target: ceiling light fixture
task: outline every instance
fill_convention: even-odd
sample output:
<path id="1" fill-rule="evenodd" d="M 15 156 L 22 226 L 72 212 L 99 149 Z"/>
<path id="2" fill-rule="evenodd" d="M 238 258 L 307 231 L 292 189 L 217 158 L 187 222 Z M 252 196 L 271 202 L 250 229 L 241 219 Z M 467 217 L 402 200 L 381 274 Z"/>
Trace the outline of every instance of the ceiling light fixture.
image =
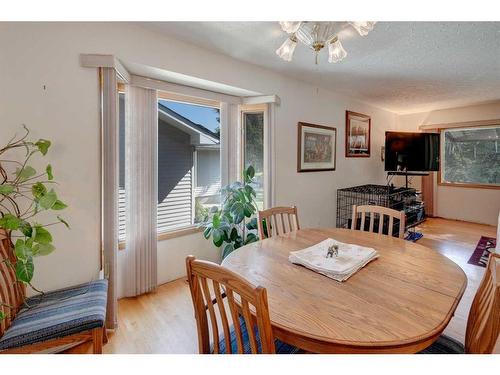
<path id="1" fill-rule="evenodd" d="M 334 37 L 330 42 L 328 46 L 329 50 L 329 55 L 328 62 L 331 63 L 335 63 L 340 61 L 344 59 L 347 55 L 347 53 L 338 39 L 338 37 Z"/>
<path id="2" fill-rule="evenodd" d="M 306 45 L 315 52 L 315 63 L 318 64 L 318 56 L 320 51 L 327 45 L 329 54 L 328 61 L 334 63 L 341 61 L 348 55 L 340 42 L 338 34 L 342 29 L 349 25 L 353 27 L 361 36 L 365 36 L 373 29 L 376 22 L 371 21 L 355 22 L 320 22 L 298 21 L 281 21 L 280 25 L 283 31 L 290 35 L 281 47 L 276 50 L 277 55 L 286 61 L 291 61 L 298 41 Z"/>
<path id="3" fill-rule="evenodd" d="M 279 57 L 286 61 L 291 61 L 293 56 L 294 51 L 297 44 L 297 39 L 296 37 L 293 33 L 282 45 L 276 52 Z"/>

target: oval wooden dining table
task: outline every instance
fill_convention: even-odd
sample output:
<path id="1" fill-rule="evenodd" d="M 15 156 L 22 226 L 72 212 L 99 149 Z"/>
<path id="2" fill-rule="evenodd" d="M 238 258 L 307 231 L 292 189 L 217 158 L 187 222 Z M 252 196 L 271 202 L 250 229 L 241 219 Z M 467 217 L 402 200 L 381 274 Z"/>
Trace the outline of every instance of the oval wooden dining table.
<path id="1" fill-rule="evenodd" d="M 320 353 L 415 353 L 429 346 L 442 332 L 450 321 L 467 285 L 467 279 L 462 269 L 448 258 L 433 250 L 415 243 L 379 234 L 343 229 L 303 229 L 278 237 L 270 238 L 244 246 L 225 258 L 222 265 L 239 274 L 254 284 L 267 288 L 271 323 L 276 338 L 311 352 Z M 306 248 L 328 238 L 374 248 L 378 251 L 379 256 L 344 282 L 339 282 L 288 261 L 289 252 Z"/>

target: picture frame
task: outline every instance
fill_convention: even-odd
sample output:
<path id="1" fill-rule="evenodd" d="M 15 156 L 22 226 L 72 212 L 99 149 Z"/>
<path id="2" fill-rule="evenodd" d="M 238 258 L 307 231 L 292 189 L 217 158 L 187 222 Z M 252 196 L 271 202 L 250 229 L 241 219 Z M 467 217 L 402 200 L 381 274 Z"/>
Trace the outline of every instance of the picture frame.
<path id="1" fill-rule="evenodd" d="M 345 157 L 370 157 L 371 141 L 371 117 L 363 114 L 347 110 L 346 112 L 345 147 Z"/>
<path id="2" fill-rule="evenodd" d="M 297 172 L 335 171 L 336 166 L 336 151 L 337 135 L 336 128 L 321 125 L 299 122 L 298 125 L 297 163 Z"/>

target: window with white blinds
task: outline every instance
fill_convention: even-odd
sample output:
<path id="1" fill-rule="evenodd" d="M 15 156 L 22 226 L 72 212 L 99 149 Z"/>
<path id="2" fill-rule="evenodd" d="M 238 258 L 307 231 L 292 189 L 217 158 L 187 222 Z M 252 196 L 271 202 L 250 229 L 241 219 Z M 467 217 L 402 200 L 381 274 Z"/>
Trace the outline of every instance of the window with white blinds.
<path id="1" fill-rule="evenodd" d="M 191 226 L 201 219 L 211 206 L 220 204 L 220 148 L 218 122 L 219 108 L 209 107 L 160 99 L 158 105 L 158 197 L 157 228 L 159 233 L 166 232 Z M 126 192 L 124 186 L 125 162 L 124 158 L 125 138 L 125 101 L 124 94 L 120 94 L 119 102 L 120 114 L 120 185 L 119 192 L 119 239 L 124 241 L 126 231 L 125 216 Z"/>

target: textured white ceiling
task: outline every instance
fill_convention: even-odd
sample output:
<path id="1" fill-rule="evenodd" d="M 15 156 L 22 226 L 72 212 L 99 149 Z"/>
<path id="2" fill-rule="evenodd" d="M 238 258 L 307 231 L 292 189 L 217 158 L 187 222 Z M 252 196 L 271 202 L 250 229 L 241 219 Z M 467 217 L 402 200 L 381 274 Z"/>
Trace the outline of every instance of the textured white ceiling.
<path id="1" fill-rule="evenodd" d="M 189 43 L 225 54 L 237 59 L 265 67 L 283 74 L 354 97 L 380 107 L 399 113 L 408 113 L 450 107 L 500 99 L 500 22 L 379 22 L 368 36 L 362 37 L 352 32 L 346 31 L 342 42 L 349 55 L 340 63 L 328 64 L 326 50 L 321 53 L 319 65 L 314 65 L 314 54 L 303 45 L 297 45 L 293 61 L 288 63 L 281 60 L 274 52 L 286 38 L 277 22 L 160 22 L 140 24 L 148 29 L 169 35 Z"/>

